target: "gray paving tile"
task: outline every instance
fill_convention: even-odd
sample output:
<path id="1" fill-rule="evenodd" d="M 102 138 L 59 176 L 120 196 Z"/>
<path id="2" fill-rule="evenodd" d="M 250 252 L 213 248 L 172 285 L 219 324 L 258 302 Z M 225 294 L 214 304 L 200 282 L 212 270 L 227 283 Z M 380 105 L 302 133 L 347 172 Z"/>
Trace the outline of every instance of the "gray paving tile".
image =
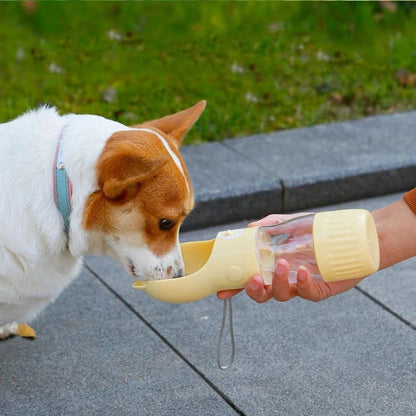
<path id="1" fill-rule="evenodd" d="M 227 140 L 224 144 L 258 166 L 281 179 L 284 188 L 283 211 L 290 211 L 356 199 L 396 192 L 413 187 L 416 174 L 416 153 L 408 150 L 414 148 L 416 124 L 416 112 L 411 112 L 384 116 L 370 117 L 362 120 L 336 123 L 249 137 L 238 140 Z"/>
<path id="2" fill-rule="evenodd" d="M 416 121 L 416 111 L 382 116 L 371 117 L 361 120 L 321 125 L 229 140 L 219 143 L 185 146 L 182 150 L 195 188 L 197 205 L 193 214 L 184 225 L 184 229 L 198 228 L 265 215 L 271 210 L 286 212 L 347 201 L 377 196 L 409 189 L 415 185 L 413 179 L 416 175 L 416 154 L 408 150 L 414 148 Z"/>
<path id="3" fill-rule="evenodd" d="M 94 278 L 90 274 L 84 273 L 62 295 L 58 300 L 41 314 L 33 324 L 38 332 L 38 338 L 33 341 L 15 338 L 0 343 L 0 414 L 9 416 L 36 415 L 178 415 L 182 414 L 197 415 L 232 415 L 236 412 L 140 320 Z"/>
<path id="4" fill-rule="evenodd" d="M 317 304 L 296 299 L 286 303 L 270 302 L 265 305 L 258 305 L 242 294 L 235 298 L 235 328 L 237 343 L 237 356 L 233 367 L 224 373 L 216 368 L 216 348 L 222 305 L 214 296 L 191 304 L 174 305 L 161 303 L 130 289 L 131 282 L 119 265 L 108 259 L 90 258 L 86 261 L 103 279 L 176 347 L 248 415 L 280 414 L 285 415 L 349 415 L 358 414 L 381 415 L 416 415 L 416 331 L 356 289 Z M 220 226 L 184 234 L 183 240 L 213 238 Z M 371 209 L 394 200 L 396 195 L 385 198 L 350 203 Z M 365 288 L 377 296 L 376 288 Z M 381 295 L 390 288 L 380 289 Z M 241 224 L 231 224 L 229 228 L 237 227 Z M 346 204 L 331 208 L 340 208 L 351 204 Z"/>
<path id="5" fill-rule="evenodd" d="M 184 225 L 184 228 L 202 227 L 232 221 L 234 217 L 243 218 L 249 218 L 255 215 L 265 214 L 270 207 L 281 211 L 281 188 L 278 176 L 270 175 L 254 164 L 229 149 L 220 143 L 212 143 L 208 145 L 199 145 L 186 146 L 181 150 L 187 165 L 194 187 L 196 203 L 195 209 Z"/>
<path id="6" fill-rule="evenodd" d="M 416 259 L 412 259 L 396 265 L 388 270 L 383 270 L 360 283 L 359 287 L 379 301 L 385 306 L 416 327 Z"/>
<path id="7" fill-rule="evenodd" d="M 317 305 L 297 299 L 284 305 L 274 302 L 264 305 L 257 305 L 241 294 L 234 300 L 235 327 L 237 346 L 237 356 L 233 367 L 224 373 L 216 368 L 216 345 L 220 322 L 221 302 L 213 297 L 191 304 L 173 305 L 160 303 L 130 289 L 130 282 L 116 264 L 107 261 L 102 264 L 105 281 L 129 302 L 177 348 L 248 415 L 280 414 L 301 415 L 347 415 L 356 414 L 385 415 L 407 415 L 416 413 L 416 332 L 355 290 Z M 90 260 L 90 264 L 98 271 L 99 265 Z"/>

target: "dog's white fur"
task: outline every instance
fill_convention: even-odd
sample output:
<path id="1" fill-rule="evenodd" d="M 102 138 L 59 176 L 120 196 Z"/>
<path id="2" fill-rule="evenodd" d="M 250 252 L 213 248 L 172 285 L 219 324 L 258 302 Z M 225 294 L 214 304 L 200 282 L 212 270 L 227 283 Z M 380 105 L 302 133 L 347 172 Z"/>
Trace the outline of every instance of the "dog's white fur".
<path id="1" fill-rule="evenodd" d="M 168 266 L 175 273 L 183 266 L 178 242 L 172 251 L 161 257 L 156 256 L 133 234 L 120 239 L 85 230 L 82 225 L 84 205 L 89 195 L 97 189 L 97 180 L 94 168 L 107 139 L 115 132 L 131 129 L 121 124 L 95 115 L 71 115 L 60 116 L 55 109 L 45 107 L 27 113 L 12 121 L 0 125 L 0 327 L 12 322 L 29 320 L 48 303 L 55 299 L 80 271 L 83 254 L 109 254 L 119 260 L 133 274 L 159 273 L 155 278 L 162 278 Z M 72 205 L 71 222 L 68 241 L 64 232 L 62 219 L 54 201 L 53 182 L 53 163 L 58 139 L 61 134 L 63 155 L 67 172 L 72 182 Z"/>

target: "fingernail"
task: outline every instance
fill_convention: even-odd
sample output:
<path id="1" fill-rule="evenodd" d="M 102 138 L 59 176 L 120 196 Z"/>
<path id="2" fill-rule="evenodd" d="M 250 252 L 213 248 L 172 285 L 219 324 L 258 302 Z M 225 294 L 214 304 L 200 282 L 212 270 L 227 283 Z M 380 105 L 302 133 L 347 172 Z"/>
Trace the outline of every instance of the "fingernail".
<path id="1" fill-rule="evenodd" d="M 298 272 L 298 278 L 300 282 L 302 282 L 306 281 L 307 277 L 307 270 L 304 266 L 300 266 Z"/>
<path id="2" fill-rule="evenodd" d="M 285 273 L 286 269 L 285 265 L 280 262 L 278 262 L 277 265 L 277 273 L 280 277 L 281 276 Z"/>
<path id="3" fill-rule="evenodd" d="M 248 285 L 250 289 L 256 291 L 260 290 L 263 286 L 263 283 L 261 277 L 256 275 L 250 280 L 249 285 Z"/>

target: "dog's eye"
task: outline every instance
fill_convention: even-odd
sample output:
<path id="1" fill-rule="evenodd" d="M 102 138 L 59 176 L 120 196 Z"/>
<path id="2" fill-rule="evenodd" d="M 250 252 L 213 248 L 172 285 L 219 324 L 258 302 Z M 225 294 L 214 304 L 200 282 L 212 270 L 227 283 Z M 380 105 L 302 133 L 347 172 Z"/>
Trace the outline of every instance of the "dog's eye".
<path id="1" fill-rule="evenodd" d="M 169 230 L 174 227 L 176 223 L 173 221 L 166 219 L 161 219 L 159 223 L 159 228 L 162 230 Z"/>

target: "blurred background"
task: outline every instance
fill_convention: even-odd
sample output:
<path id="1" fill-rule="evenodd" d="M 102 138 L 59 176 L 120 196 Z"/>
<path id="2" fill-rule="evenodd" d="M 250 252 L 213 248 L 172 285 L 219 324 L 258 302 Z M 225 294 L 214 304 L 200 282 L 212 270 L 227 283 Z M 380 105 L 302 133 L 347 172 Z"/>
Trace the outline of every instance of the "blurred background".
<path id="1" fill-rule="evenodd" d="M 58 107 L 60 112 L 95 113 L 127 124 L 139 122 L 181 110 L 205 98 L 208 103 L 207 110 L 187 138 L 187 143 L 213 141 L 245 135 L 413 109 L 416 101 L 416 8 L 413 2 L 109 2 L 50 2 L 19 1 L 0 3 L 1 22 L 0 29 L 0 97 L 1 101 L 0 122 L 8 121 L 29 109 L 45 103 Z"/>

